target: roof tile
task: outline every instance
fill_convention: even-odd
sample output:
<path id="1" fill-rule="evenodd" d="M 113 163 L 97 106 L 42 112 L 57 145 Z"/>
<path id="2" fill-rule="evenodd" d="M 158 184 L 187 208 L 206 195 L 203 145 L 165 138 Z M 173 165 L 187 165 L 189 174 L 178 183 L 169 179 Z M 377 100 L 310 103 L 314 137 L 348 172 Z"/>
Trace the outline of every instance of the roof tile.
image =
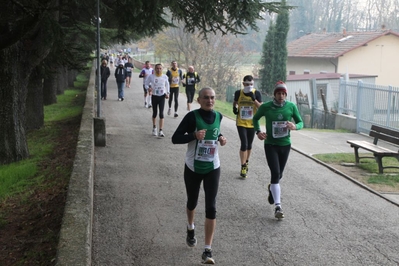
<path id="1" fill-rule="evenodd" d="M 336 58 L 358 47 L 365 45 L 371 41 L 385 35 L 393 34 L 399 37 L 398 33 L 388 30 L 386 31 L 351 32 L 347 32 L 345 36 L 341 33 L 314 33 L 306 35 L 289 43 L 287 47 L 288 49 L 288 57 L 301 57 L 324 58 Z"/>

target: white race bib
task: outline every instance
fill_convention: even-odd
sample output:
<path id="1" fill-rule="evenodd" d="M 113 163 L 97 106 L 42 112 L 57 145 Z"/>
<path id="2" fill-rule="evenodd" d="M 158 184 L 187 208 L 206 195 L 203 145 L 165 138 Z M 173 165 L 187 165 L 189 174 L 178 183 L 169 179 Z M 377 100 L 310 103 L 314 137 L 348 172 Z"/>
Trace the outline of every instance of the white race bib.
<path id="1" fill-rule="evenodd" d="M 240 115 L 241 119 L 246 120 L 252 119 L 253 117 L 253 107 L 251 106 L 241 106 L 240 109 Z"/>
<path id="2" fill-rule="evenodd" d="M 171 84 L 172 83 L 174 85 L 180 84 L 179 83 L 179 79 L 180 81 L 179 77 L 173 77 L 172 80 Z"/>
<path id="3" fill-rule="evenodd" d="M 287 121 L 273 121 L 272 124 L 272 134 L 273 138 L 280 138 L 288 136 L 289 131 L 287 125 Z"/>
<path id="4" fill-rule="evenodd" d="M 197 147 L 195 155 L 195 160 L 207 162 L 211 162 L 214 161 L 215 155 L 217 148 L 218 143 L 217 140 L 199 140 L 197 144 Z"/>

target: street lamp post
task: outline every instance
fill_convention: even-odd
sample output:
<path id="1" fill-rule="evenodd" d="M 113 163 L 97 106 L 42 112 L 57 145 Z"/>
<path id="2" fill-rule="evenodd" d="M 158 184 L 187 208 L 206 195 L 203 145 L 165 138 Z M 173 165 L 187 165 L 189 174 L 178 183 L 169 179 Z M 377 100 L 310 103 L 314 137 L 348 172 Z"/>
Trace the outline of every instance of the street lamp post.
<path id="1" fill-rule="evenodd" d="M 105 119 L 100 117 L 101 115 L 101 89 L 100 56 L 100 21 L 101 23 L 100 14 L 100 5 L 99 0 L 97 0 L 97 16 L 96 20 L 97 24 L 97 49 L 96 53 L 97 61 L 96 77 L 97 85 L 97 115 L 94 119 L 94 140 L 95 146 L 106 146 L 106 134 Z"/>
<path id="2" fill-rule="evenodd" d="M 101 82 L 100 63 L 100 7 L 99 0 L 97 0 L 97 46 L 97 55 L 96 53 L 97 61 L 97 117 L 100 117 L 101 115 Z"/>

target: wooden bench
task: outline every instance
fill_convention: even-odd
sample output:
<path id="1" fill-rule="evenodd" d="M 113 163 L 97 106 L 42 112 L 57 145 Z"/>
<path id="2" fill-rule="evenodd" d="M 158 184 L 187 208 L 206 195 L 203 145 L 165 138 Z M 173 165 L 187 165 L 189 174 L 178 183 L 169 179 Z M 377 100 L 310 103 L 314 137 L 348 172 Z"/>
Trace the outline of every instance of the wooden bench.
<path id="1" fill-rule="evenodd" d="M 349 140 L 347 141 L 354 149 L 356 164 L 359 164 L 360 159 L 365 158 L 374 158 L 378 165 L 379 173 L 383 173 L 383 170 L 387 168 L 399 168 L 399 166 L 382 166 L 382 157 L 395 157 L 399 162 L 399 150 L 395 151 L 379 146 L 377 146 L 378 140 L 383 140 L 389 143 L 399 145 L 399 131 L 397 131 L 379 126 L 373 125 L 372 124 L 369 136 L 374 137 L 373 143 L 367 142 L 369 141 Z M 364 149 L 373 153 L 374 157 L 367 156 L 359 157 L 358 149 L 360 148 Z"/>

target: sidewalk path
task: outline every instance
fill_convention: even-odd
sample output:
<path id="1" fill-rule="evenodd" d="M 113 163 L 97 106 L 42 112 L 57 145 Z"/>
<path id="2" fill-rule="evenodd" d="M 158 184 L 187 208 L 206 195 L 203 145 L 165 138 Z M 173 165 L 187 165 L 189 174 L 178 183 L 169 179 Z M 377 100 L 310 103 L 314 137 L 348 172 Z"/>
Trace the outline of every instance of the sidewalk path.
<path id="1" fill-rule="evenodd" d="M 282 181 L 282 202 L 286 217 L 283 221 L 277 221 L 273 215 L 273 207 L 267 203 L 267 189 L 269 174 L 261 141 L 255 139 L 248 178 L 244 180 L 239 179 L 239 141 L 234 121 L 224 117 L 222 124 L 222 132 L 228 140 L 227 145 L 220 148 L 222 171 L 217 207 L 217 226 L 213 246 L 213 254 L 217 265 L 335 265 L 399 265 L 399 208 L 394 204 L 366 190 L 301 153 L 292 151 Z M 166 137 L 162 139 L 151 136 L 151 110 L 144 108 L 143 100 L 142 81 L 134 74 L 131 88 L 126 88 L 125 101 L 118 103 L 115 80 L 111 77 L 109 81 L 109 90 L 107 100 L 102 102 L 102 111 L 106 121 L 107 147 L 96 147 L 95 154 L 94 212 L 92 265 L 137 265 L 141 266 L 176 265 L 199 265 L 204 242 L 204 199 L 201 191 L 196 216 L 198 247 L 190 248 L 185 244 L 186 224 L 185 203 L 186 199 L 183 178 L 184 160 L 186 145 L 173 145 L 170 138 L 186 110 L 184 93 L 180 97 L 179 118 L 174 118 L 166 115 L 164 130 Z M 322 149 L 314 139 L 301 135 L 293 133 L 293 147 L 307 154 L 320 153 Z M 333 152 L 346 149 L 337 144 Z"/>

